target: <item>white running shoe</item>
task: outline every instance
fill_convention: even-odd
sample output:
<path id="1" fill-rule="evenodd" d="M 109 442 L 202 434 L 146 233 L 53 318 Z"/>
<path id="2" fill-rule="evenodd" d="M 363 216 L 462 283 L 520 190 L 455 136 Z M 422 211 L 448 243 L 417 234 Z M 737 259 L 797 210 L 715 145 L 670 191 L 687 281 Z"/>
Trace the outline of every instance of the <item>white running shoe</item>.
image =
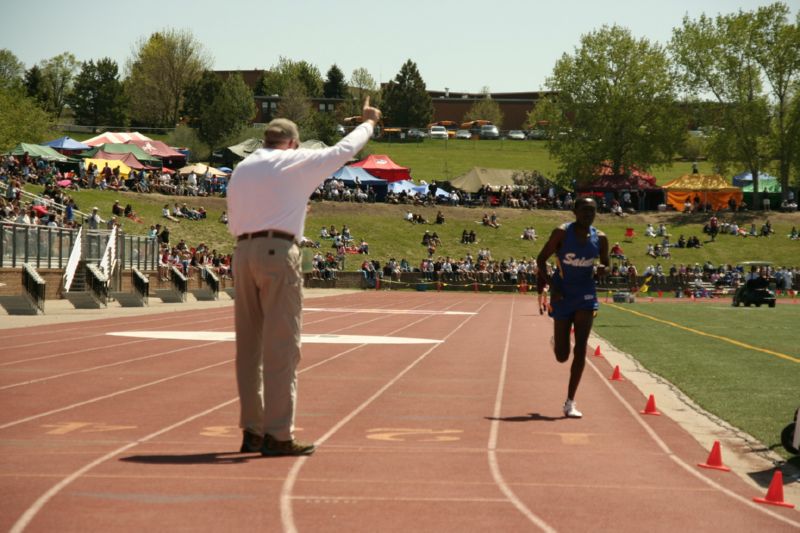
<path id="1" fill-rule="evenodd" d="M 582 418 L 582 413 L 576 408 L 576 404 L 573 400 L 567 399 L 563 407 L 563 412 L 566 417 L 571 418 Z"/>

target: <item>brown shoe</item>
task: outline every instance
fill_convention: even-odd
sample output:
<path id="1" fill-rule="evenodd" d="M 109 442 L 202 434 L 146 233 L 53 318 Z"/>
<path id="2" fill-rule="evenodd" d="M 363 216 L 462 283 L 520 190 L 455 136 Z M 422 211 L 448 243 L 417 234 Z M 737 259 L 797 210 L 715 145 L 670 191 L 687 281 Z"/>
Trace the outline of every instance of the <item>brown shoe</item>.
<path id="1" fill-rule="evenodd" d="M 296 440 L 280 441 L 267 434 L 264 437 L 261 452 L 262 456 L 274 457 L 275 456 L 295 456 L 310 455 L 314 453 L 316 446 L 312 443 L 304 443 Z"/>
<path id="2" fill-rule="evenodd" d="M 244 429 L 243 434 L 243 439 L 242 444 L 240 449 L 240 453 L 256 453 L 260 451 L 264 441 L 263 437 L 250 432 Z"/>

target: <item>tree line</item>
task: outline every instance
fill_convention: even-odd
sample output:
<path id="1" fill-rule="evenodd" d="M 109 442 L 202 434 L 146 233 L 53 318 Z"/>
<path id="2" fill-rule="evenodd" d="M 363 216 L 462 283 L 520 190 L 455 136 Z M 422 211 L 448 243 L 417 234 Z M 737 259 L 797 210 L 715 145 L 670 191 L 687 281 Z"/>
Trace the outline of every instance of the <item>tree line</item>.
<path id="1" fill-rule="evenodd" d="M 612 24 L 583 35 L 572 53 L 563 53 L 547 80 L 548 93 L 528 116 L 528 127 L 544 130 L 551 155 L 560 162 L 561 173 L 556 178 L 564 183 L 590 179 L 600 164 L 608 165 L 616 176 L 671 163 L 677 153 L 693 152 L 686 146 L 702 142 L 702 150 L 721 173 L 744 167 L 752 173 L 757 191 L 759 175 L 767 171 L 778 174 L 785 196 L 800 170 L 800 13 L 792 23 L 788 5 L 778 2 L 755 10 L 684 19 L 666 46 L 633 36 L 630 30 Z M 366 68 L 355 69 L 348 80 L 335 63 L 324 76 L 314 64 L 283 58 L 263 72 L 252 91 L 236 73 L 223 77 L 211 70 L 211 57 L 189 31 L 166 29 L 138 41 L 122 75 L 116 62 L 108 58 L 79 63 L 67 52 L 26 69 L 10 50 L 0 50 L 0 149 L 23 139 L 38 139 L 52 117 L 58 118 L 68 104 L 78 124 L 174 128 L 177 144 L 200 142 L 213 149 L 255 134 L 246 128 L 255 115 L 254 96 L 279 96 L 277 107 L 264 109 L 267 117 L 282 116 L 298 122 L 303 137 L 332 142 L 343 117 L 360 114 L 360 105 L 367 94 L 383 109 L 386 125 L 397 127 L 425 127 L 433 117 L 433 104 L 417 65 L 409 58 L 393 79 L 380 88 Z M 502 113 L 487 87 L 464 119 L 483 118 L 502 124 Z M 339 101 L 334 112 L 318 112 L 310 99 L 322 97 Z M 689 126 L 702 128 L 700 138 L 687 136 Z"/>

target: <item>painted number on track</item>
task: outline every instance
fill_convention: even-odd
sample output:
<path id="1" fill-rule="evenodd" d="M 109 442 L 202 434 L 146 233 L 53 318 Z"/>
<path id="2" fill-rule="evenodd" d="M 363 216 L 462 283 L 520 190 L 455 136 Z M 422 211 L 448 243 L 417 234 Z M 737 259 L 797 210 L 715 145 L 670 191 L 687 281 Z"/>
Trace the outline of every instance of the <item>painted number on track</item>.
<path id="1" fill-rule="evenodd" d="M 367 438 L 372 440 L 395 441 L 432 442 L 444 442 L 460 440 L 460 435 L 464 430 L 448 429 L 439 430 L 420 428 L 375 428 L 367 431 Z"/>

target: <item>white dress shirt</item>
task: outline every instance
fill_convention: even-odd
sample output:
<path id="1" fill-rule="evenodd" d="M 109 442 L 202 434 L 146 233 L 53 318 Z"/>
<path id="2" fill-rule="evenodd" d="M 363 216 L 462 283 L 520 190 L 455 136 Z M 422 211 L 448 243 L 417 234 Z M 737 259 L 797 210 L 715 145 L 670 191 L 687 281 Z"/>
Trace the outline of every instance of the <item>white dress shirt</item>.
<path id="1" fill-rule="evenodd" d="M 258 149 L 239 164 L 233 173 L 227 191 L 228 223 L 229 232 L 234 236 L 266 230 L 279 230 L 295 235 L 297 239 L 303 236 L 306 214 L 307 200 L 321 183 L 344 164 L 355 156 L 368 142 L 373 132 L 372 123 L 364 122 L 334 146 L 320 150 L 306 149 L 287 150 L 266 148 Z"/>

